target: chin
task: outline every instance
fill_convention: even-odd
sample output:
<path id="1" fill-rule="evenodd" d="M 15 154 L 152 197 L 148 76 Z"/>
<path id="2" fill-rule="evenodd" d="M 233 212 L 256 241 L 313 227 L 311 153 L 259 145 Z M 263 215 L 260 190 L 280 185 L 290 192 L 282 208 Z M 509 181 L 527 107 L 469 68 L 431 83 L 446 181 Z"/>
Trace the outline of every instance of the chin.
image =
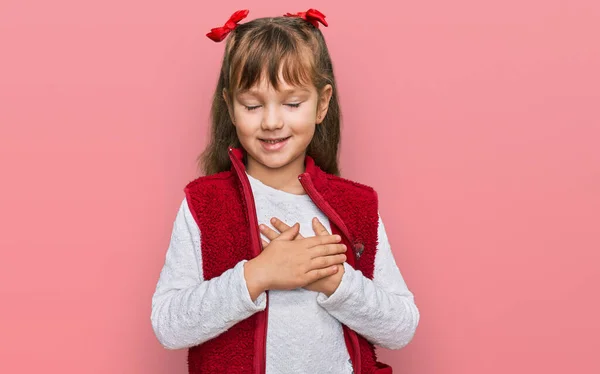
<path id="1" fill-rule="evenodd" d="M 272 155 L 274 154 L 268 155 L 263 154 L 261 158 L 258 159 L 261 164 L 268 168 L 272 169 L 276 169 L 281 168 L 291 163 L 295 158 L 289 155 L 284 154 Z"/>
<path id="2" fill-rule="evenodd" d="M 259 157 L 254 159 L 267 168 L 272 169 L 279 169 L 284 167 L 294 162 L 297 158 L 301 156 L 302 152 L 299 155 L 288 151 L 289 152 L 273 153 L 258 153 Z"/>

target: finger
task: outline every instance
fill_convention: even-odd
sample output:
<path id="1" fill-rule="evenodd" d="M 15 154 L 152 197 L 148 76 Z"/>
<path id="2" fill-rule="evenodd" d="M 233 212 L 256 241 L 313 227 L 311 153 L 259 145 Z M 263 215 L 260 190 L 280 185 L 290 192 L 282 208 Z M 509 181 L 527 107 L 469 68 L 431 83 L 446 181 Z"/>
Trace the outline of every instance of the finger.
<path id="1" fill-rule="evenodd" d="M 314 217 L 312 221 L 313 227 L 314 232 L 315 230 L 316 235 L 325 236 L 323 235 L 328 235 L 330 234 L 327 230 L 326 228 L 320 221 L 317 217 Z"/>
<path id="2" fill-rule="evenodd" d="M 341 242 L 341 236 L 336 234 L 337 235 L 318 235 L 304 239 L 307 243 L 306 242 L 307 247 L 314 247 L 319 245 L 332 244 Z"/>
<path id="3" fill-rule="evenodd" d="M 312 260 L 310 265 L 312 269 L 319 269 L 326 268 L 333 265 L 338 265 L 344 263 L 347 259 L 346 255 L 342 254 L 336 254 L 338 255 L 333 255 L 318 257 Z"/>
<path id="4" fill-rule="evenodd" d="M 306 273 L 306 276 L 309 284 L 313 282 L 323 278 L 334 274 L 338 272 L 338 265 L 334 265 L 326 268 L 324 268 L 312 270 Z"/>
<path id="5" fill-rule="evenodd" d="M 316 258 L 326 256 L 336 255 L 345 253 L 347 250 L 347 246 L 343 244 L 327 244 L 325 245 L 321 245 L 311 248 L 311 258 Z"/>
<path id="6" fill-rule="evenodd" d="M 289 229 L 291 227 L 286 224 L 286 223 L 282 221 L 277 218 L 273 217 L 271 220 L 271 223 L 278 231 L 283 232 Z M 299 232 L 295 239 L 302 239 L 303 237 Z"/>
<path id="7" fill-rule="evenodd" d="M 277 240 L 294 240 L 295 236 L 298 235 L 300 226 L 299 223 L 296 223 L 288 229 L 281 233 L 276 239 Z"/>
<path id="8" fill-rule="evenodd" d="M 266 236 L 269 240 L 273 240 L 277 238 L 280 234 L 269 227 L 267 225 L 261 224 L 260 226 L 259 224 L 260 230 L 260 232 Z"/>
<path id="9" fill-rule="evenodd" d="M 269 243 L 265 241 L 265 240 L 261 238 L 262 244 L 262 245 L 263 250 Z"/>

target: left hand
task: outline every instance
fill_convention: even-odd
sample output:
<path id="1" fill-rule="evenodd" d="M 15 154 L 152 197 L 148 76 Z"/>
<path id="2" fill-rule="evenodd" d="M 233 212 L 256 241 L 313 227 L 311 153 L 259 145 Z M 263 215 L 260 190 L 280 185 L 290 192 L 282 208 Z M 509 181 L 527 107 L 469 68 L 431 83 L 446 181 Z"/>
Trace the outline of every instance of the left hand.
<path id="1" fill-rule="evenodd" d="M 328 297 L 332 295 L 337 289 L 340 283 L 345 270 L 343 264 L 338 265 L 338 270 L 335 274 L 325 277 L 306 286 L 304 288 L 308 290 L 325 293 L 324 294 Z M 271 241 L 278 237 L 280 233 L 290 228 L 290 226 L 276 218 L 272 218 L 271 223 L 279 232 L 273 230 L 265 225 L 261 225 L 260 231 Z M 315 217 L 312 221 L 314 231 L 316 235 L 330 235 L 330 234 L 321 222 Z M 303 237 L 299 232 L 295 238 L 296 239 L 302 239 Z M 266 241 L 262 240 L 263 249 L 267 243 Z"/>

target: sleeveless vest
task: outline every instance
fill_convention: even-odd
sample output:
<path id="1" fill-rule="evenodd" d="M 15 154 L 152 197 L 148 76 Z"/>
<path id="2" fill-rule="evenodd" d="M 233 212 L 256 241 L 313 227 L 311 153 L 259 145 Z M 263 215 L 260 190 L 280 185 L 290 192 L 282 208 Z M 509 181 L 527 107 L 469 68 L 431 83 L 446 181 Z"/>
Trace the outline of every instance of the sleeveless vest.
<path id="1" fill-rule="evenodd" d="M 249 260 L 259 255 L 262 248 L 254 200 L 243 162 L 244 149 L 229 147 L 229 154 L 232 164 L 231 170 L 200 177 L 187 184 L 184 190 L 193 216 L 201 232 L 202 267 L 205 280 L 217 277 L 243 259 Z M 339 234 L 349 249 L 346 254 L 348 263 L 372 280 L 377 243 L 378 217 L 378 201 L 376 192 L 370 187 L 322 171 L 308 154 L 305 158 L 305 172 L 298 177 L 306 192 L 317 206 L 330 220 L 332 234 Z M 235 325 L 220 335 L 188 350 L 188 368 L 190 374 L 265 374 L 268 295 L 267 290 L 267 307 Z M 343 324 L 345 342 L 356 374 L 390 374 L 393 370 L 387 365 L 377 362 L 373 344 Z"/>

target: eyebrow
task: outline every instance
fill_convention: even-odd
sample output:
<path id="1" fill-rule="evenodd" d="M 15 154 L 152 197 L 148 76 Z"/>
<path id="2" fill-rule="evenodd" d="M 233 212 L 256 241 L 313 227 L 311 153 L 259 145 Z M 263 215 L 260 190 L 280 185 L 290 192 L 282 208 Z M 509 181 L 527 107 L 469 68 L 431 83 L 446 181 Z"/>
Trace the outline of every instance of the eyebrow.
<path id="1" fill-rule="evenodd" d="M 309 89 L 297 87 L 299 88 L 291 88 L 280 91 L 280 92 L 284 94 L 301 93 L 310 93 Z M 261 96 L 260 92 L 256 90 L 252 90 L 248 89 L 248 90 L 239 91 L 238 94 L 241 95 L 246 94 L 256 96 Z"/>

